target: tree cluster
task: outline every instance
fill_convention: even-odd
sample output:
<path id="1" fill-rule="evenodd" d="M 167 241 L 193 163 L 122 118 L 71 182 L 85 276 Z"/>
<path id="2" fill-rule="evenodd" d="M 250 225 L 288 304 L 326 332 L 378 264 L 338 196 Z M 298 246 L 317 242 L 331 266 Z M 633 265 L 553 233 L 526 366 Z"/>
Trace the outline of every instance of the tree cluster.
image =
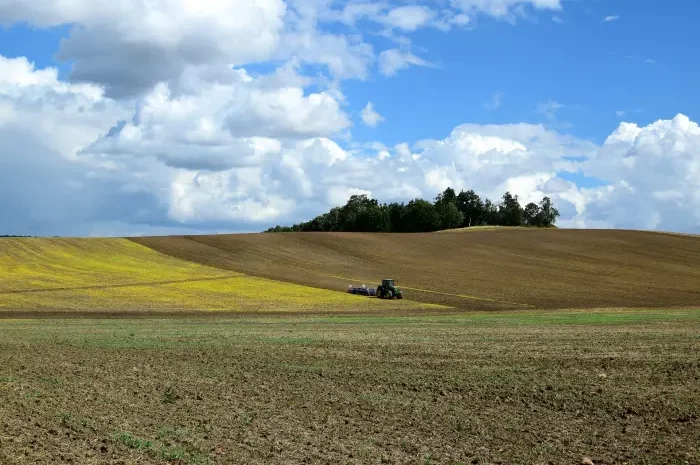
<path id="1" fill-rule="evenodd" d="M 462 191 L 458 194 L 451 187 L 442 192 L 432 202 L 416 198 L 406 204 L 398 203 L 380 204 L 377 200 L 364 195 L 353 195 L 344 206 L 335 208 L 311 220 L 288 227 L 278 226 L 268 229 L 267 232 L 328 232 L 332 231 L 347 232 L 430 232 L 440 230 L 476 226 L 515 226 L 554 227 L 559 214 L 549 197 L 544 197 L 539 204 L 529 203 L 523 208 L 520 204 L 516 195 L 506 192 L 497 205 L 487 198 L 483 199 L 472 190 Z"/>

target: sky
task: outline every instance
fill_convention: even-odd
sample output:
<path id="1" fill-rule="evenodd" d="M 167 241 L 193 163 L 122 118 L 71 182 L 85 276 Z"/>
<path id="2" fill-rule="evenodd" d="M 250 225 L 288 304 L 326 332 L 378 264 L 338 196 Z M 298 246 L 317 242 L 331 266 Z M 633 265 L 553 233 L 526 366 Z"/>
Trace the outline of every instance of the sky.
<path id="1" fill-rule="evenodd" d="M 691 0 L 634 2 L 622 0 L 427 0 L 423 1 L 235 0 L 0 0 L 0 234 L 52 236 L 104 236 L 246 232 L 307 220 L 345 202 L 351 194 L 367 193 L 383 202 L 431 199 L 446 188 L 471 189 L 495 202 L 508 190 L 524 204 L 550 196 L 561 213 L 559 227 L 640 229 L 700 233 L 700 63 L 696 58 L 700 32 L 695 26 L 700 4 Z"/>

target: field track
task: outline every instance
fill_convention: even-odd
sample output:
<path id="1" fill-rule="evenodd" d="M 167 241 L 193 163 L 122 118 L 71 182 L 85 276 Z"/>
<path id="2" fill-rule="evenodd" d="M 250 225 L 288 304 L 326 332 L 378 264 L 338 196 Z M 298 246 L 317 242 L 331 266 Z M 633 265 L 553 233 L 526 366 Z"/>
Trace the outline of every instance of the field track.
<path id="1" fill-rule="evenodd" d="M 698 236 L 619 230 L 558 230 L 495 229 L 424 234 L 301 233 L 150 237 L 132 238 L 136 242 L 168 255 L 222 269 L 283 281 L 342 291 L 350 284 L 376 285 L 382 277 L 396 278 L 410 299 L 468 309 L 647 307 L 671 307 L 700 306 L 700 240 Z"/>

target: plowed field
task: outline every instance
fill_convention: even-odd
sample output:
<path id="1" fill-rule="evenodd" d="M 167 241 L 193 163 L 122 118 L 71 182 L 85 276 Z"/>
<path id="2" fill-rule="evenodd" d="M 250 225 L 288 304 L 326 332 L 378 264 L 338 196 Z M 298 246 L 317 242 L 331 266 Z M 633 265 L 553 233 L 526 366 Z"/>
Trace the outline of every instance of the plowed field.
<path id="1" fill-rule="evenodd" d="M 349 465 L 578 464 L 587 456 L 597 465 L 699 464 L 700 460 L 700 311 L 577 311 L 469 313 L 458 316 L 414 317 L 339 316 L 214 319 L 22 320 L 0 320 L 0 464 L 25 465 L 182 465 L 345 464 Z"/>
<path id="2" fill-rule="evenodd" d="M 328 289 L 343 290 L 350 284 L 376 285 L 382 277 L 396 278 L 409 299 L 469 309 L 652 307 L 700 306 L 700 237 L 635 231 L 495 229 L 422 234 L 301 233 L 150 237 L 132 239 L 165 254 L 225 270 Z"/>

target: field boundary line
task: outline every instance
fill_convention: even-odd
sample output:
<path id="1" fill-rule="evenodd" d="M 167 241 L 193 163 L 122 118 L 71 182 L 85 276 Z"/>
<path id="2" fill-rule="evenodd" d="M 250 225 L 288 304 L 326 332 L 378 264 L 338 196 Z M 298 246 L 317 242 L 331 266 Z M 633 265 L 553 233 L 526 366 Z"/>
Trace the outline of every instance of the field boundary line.
<path id="1" fill-rule="evenodd" d="M 202 278 L 194 278 L 178 280 L 155 281 L 132 283 L 117 284 L 111 285 L 108 284 L 70 287 L 59 287 L 35 289 L 17 289 L 0 291 L 0 295 L 11 294 L 25 294 L 47 292 L 69 291 L 76 290 L 93 290 L 117 288 L 164 285 L 184 283 L 195 282 L 201 282 L 223 280 L 235 278 L 249 278 L 250 276 L 243 274 L 230 275 Z"/>

